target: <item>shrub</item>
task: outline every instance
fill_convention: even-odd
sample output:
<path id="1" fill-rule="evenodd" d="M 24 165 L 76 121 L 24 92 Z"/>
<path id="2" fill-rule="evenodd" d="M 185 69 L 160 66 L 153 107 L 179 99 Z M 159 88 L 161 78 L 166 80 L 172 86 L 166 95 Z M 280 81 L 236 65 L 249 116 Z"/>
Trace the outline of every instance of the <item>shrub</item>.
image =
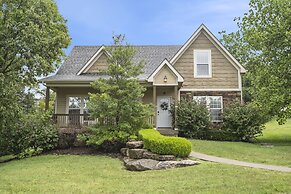
<path id="1" fill-rule="evenodd" d="M 224 124 L 223 122 L 222 130 L 232 133 L 237 139 L 238 140 L 244 141 L 248 141 L 262 134 L 262 130 L 264 129 L 264 125 L 267 121 L 267 118 L 258 107 L 250 103 L 245 105 L 238 103 L 234 103 L 230 105 L 224 110 L 223 117 Z"/>
<path id="2" fill-rule="evenodd" d="M 73 147 L 82 147 L 86 146 L 84 142 L 78 140 L 78 135 L 85 134 L 88 132 L 87 130 L 83 128 L 81 129 L 76 129 L 66 128 L 62 128 L 64 129 L 59 129 L 58 134 L 59 132 L 59 135 L 58 148 L 65 149 Z"/>
<path id="3" fill-rule="evenodd" d="M 10 130 L 9 138 L 9 142 L 10 146 L 9 149 L 10 153 L 16 154 L 19 158 L 28 157 L 39 154 L 44 151 L 50 150 L 57 146 L 58 140 L 58 132 L 55 126 L 51 124 L 50 119 L 50 115 L 43 113 L 32 113 L 23 116 L 20 121 L 20 122 L 16 124 L 16 128 Z"/>
<path id="4" fill-rule="evenodd" d="M 178 104 L 177 108 L 176 109 L 176 126 L 179 130 L 179 136 L 181 136 L 189 138 L 198 138 L 202 136 L 203 134 L 209 127 L 211 125 L 209 112 L 204 104 L 196 102 L 197 101 L 192 100 L 182 99 Z"/>
<path id="5" fill-rule="evenodd" d="M 174 155 L 178 157 L 186 157 L 190 154 L 192 146 L 191 142 L 183 138 L 177 137 L 169 137 L 161 135 L 159 132 L 153 129 L 144 129 L 139 131 L 139 134 L 144 142 L 144 147 L 149 150 L 155 153 L 160 154 L 169 154 Z"/>
<path id="6" fill-rule="evenodd" d="M 135 136 L 130 133 L 128 133 L 124 131 L 111 130 L 106 127 L 95 126 L 90 128 L 89 129 L 89 133 L 87 134 L 78 135 L 78 139 L 85 142 L 88 145 L 94 146 L 101 149 L 106 152 L 119 152 L 120 149 L 124 146 L 127 141 L 133 137 Z"/>

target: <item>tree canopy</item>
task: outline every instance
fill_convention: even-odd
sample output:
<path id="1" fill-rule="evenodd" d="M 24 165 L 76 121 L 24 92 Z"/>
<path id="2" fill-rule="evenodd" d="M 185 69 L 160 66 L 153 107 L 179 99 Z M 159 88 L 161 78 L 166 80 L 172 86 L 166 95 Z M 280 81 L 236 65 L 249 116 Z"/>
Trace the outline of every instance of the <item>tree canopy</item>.
<path id="1" fill-rule="evenodd" d="M 24 101 L 25 90 L 30 87 L 34 86 L 37 82 L 37 77 L 45 76 L 54 71 L 56 67 L 62 60 L 65 55 L 63 49 L 69 47 L 70 39 L 65 19 L 59 13 L 56 4 L 53 0 L 0 0 L 0 9 L 0 147 L 5 146 L 5 140 L 13 138 L 13 131 L 15 124 L 21 120 L 23 109 L 25 108 Z"/>
<path id="2" fill-rule="evenodd" d="M 70 39 L 64 18 L 59 13 L 56 5 L 53 0 L 24 0 L 1 0 L 0 25 L 0 72 L 1 76 L 14 76 L 29 84 L 35 82 L 37 76 L 47 75 L 55 70 L 55 65 L 61 62 L 64 53 L 63 48 L 66 48 L 70 44 Z"/>
<path id="3" fill-rule="evenodd" d="M 105 78 L 101 78 L 95 81 L 92 86 L 96 91 L 96 93 L 90 93 L 89 107 L 90 113 L 94 118 L 98 118 L 98 124 L 92 128 L 94 135 L 90 136 L 88 142 L 97 145 L 101 145 L 107 141 L 125 141 L 132 135 L 137 135 L 138 130 L 146 125 L 152 112 L 151 106 L 143 103 L 142 98 L 146 89 L 143 85 L 141 85 L 137 77 L 141 74 L 143 66 L 143 61 L 141 61 L 136 65 L 132 60 L 136 52 L 135 48 L 124 42 L 124 35 L 113 36 L 114 44 L 106 48 L 106 52 L 108 53 L 108 69 L 101 73 L 109 77 Z"/>
<path id="4" fill-rule="evenodd" d="M 223 42 L 230 51 L 233 54 L 247 67 L 248 71 L 247 75 L 246 75 L 250 85 L 250 92 L 252 96 L 252 100 L 266 111 L 269 115 L 277 117 L 279 123 L 283 123 L 286 119 L 291 116 L 291 58 L 291 0 L 251 0 L 249 4 L 249 11 L 241 18 L 236 18 L 239 30 L 232 33 L 223 35 Z"/>

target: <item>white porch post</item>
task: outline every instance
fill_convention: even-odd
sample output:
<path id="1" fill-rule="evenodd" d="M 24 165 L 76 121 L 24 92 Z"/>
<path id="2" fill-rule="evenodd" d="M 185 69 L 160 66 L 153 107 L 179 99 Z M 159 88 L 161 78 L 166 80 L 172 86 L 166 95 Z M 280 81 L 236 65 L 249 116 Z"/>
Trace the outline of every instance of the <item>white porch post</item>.
<path id="1" fill-rule="evenodd" d="M 45 110 L 46 112 L 49 108 L 49 104 L 50 94 L 50 89 L 47 85 L 46 90 L 45 103 Z"/>
<path id="2" fill-rule="evenodd" d="M 156 105 L 157 104 L 156 97 L 156 86 L 153 86 L 153 98 L 154 112 L 154 119 L 153 117 L 154 124 L 155 128 L 157 123 L 156 108 L 157 108 Z"/>

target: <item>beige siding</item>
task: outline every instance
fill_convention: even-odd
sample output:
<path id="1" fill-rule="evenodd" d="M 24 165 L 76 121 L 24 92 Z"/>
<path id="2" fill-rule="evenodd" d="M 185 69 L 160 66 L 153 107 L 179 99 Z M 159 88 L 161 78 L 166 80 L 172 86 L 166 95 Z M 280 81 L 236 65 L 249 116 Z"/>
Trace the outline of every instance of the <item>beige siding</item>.
<path id="1" fill-rule="evenodd" d="M 183 54 L 177 61 L 174 66 L 177 70 L 184 78 L 183 88 L 188 89 L 186 88 L 197 89 L 230 89 L 239 88 L 238 79 L 238 71 L 230 62 L 215 46 L 205 35 L 203 30 L 202 32 L 187 50 Z M 194 49 L 210 49 L 212 57 L 212 78 L 194 78 Z"/>
<path id="2" fill-rule="evenodd" d="M 88 69 L 87 73 L 96 73 L 101 72 L 105 70 L 107 70 L 108 66 L 107 57 L 103 52 L 101 55 L 93 65 Z"/>
<path id="3" fill-rule="evenodd" d="M 66 97 L 64 93 L 62 92 L 58 92 L 58 91 L 57 89 L 56 102 L 56 106 L 57 104 L 56 110 L 56 114 L 65 114 L 66 112 Z"/>
<path id="4" fill-rule="evenodd" d="M 170 70 L 168 66 L 165 66 L 155 75 L 154 80 L 154 85 L 156 84 L 160 85 L 159 84 L 178 84 L 177 80 L 177 76 Z M 165 76 L 167 77 L 167 81 L 166 83 L 164 82 L 164 78 Z"/>
<path id="5" fill-rule="evenodd" d="M 175 90 L 174 86 L 156 86 L 156 95 L 159 96 L 172 96 L 170 97 L 175 98 L 176 94 L 175 96 Z M 155 102 L 153 100 L 153 89 L 152 87 L 148 87 L 146 91 L 142 101 L 145 103 L 151 103 Z"/>
<path id="6" fill-rule="evenodd" d="M 166 87 L 162 86 L 161 87 L 157 87 L 157 96 L 169 96 L 173 98 L 175 98 L 175 93 L 174 86 L 170 87 Z"/>
<path id="7" fill-rule="evenodd" d="M 72 96 L 88 96 L 89 91 L 90 92 L 93 92 L 93 89 L 88 87 L 80 88 L 70 87 L 64 88 L 60 87 L 56 89 L 57 96 L 56 99 L 56 113 L 59 114 L 66 114 L 67 101 L 67 97 Z"/>
<path id="8" fill-rule="evenodd" d="M 56 105 L 57 103 L 56 112 L 58 114 L 66 114 L 67 103 L 67 97 L 72 96 L 88 96 L 89 91 L 90 92 L 94 92 L 95 91 L 91 88 L 81 87 L 83 88 L 71 87 L 62 88 L 64 87 L 60 87 L 56 89 L 57 96 L 56 101 L 57 99 Z M 157 86 L 156 89 L 157 96 L 170 96 L 174 98 L 175 98 L 174 87 L 174 86 L 169 87 L 171 86 L 166 87 L 162 86 L 161 87 Z M 145 103 L 153 103 L 153 88 L 151 87 L 147 87 L 147 89 L 142 100 Z"/>
<path id="9" fill-rule="evenodd" d="M 144 103 L 148 104 L 153 103 L 153 89 L 149 87 L 148 87 L 144 94 L 143 99 L 142 98 L 143 103 Z"/>

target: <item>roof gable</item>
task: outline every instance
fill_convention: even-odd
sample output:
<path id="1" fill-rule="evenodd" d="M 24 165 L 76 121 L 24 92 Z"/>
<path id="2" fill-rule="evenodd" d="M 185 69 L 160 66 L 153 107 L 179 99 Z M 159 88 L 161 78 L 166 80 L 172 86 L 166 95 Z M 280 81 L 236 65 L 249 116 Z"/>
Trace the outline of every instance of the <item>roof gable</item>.
<path id="1" fill-rule="evenodd" d="M 172 58 L 171 57 L 170 63 L 174 65 L 176 62 L 183 54 L 189 47 L 197 38 L 201 33 L 204 33 L 209 40 L 219 49 L 222 53 L 231 63 L 234 67 L 240 71 L 240 73 L 245 73 L 246 71 L 246 69 L 232 56 L 220 42 L 208 29 L 203 23 L 192 35 L 186 42 Z"/>
<path id="2" fill-rule="evenodd" d="M 102 55 L 110 56 L 110 54 L 106 51 L 104 46 L 101 46 L 97 51 L 86 63 L 78 72 L 77 75 L 82 75 L 80 74 L 88 72 L 89 69 L 90 71 L 90 69 Z"/>
<path id="3" fill-rule="evenodd" d="M 153 82 L 154 80 L 154 78 L 159 71 L 165 66 L 166 66 L 170 69 L 173 74 L 177 76 L 178 83 L 179 82 L 183 82 L 184 80 L 182 76 L 180 74 L 170 63 L 167 59 L 164 59 L 164 60 L 155 70 L 149 77 L 147 80 L 149 82 Z"/>

